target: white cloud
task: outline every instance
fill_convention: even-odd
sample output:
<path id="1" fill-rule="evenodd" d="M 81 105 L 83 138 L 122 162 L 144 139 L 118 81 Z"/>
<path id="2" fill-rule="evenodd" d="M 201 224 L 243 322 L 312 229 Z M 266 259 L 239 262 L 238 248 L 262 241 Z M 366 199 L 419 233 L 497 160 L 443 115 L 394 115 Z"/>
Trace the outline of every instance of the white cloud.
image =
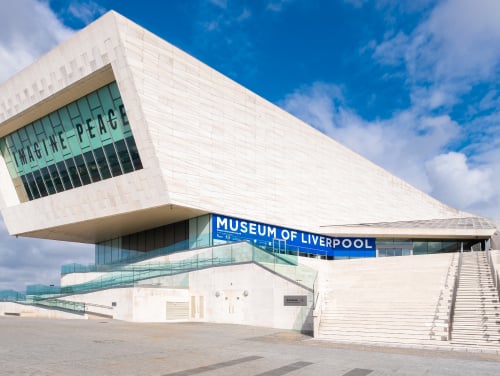
<path id="1" fill-rule="evenodd" d="M 89 23 L 104 13 L 107 10 L 95 2 L 90 0 L 85 1 L 72 1 L 69 5 L 67 11 L 71 16 L 81 21 L 85 24 Z"/>
<path id="2" fill-rule="evenodd" d="M 414 42 L 409 59 L 413 59 L 417 65 L 413 74 L 425 74 L 432 72 L 434 80 L 445 80 L 459 78 L 469 81 L 489 79 L 494 72 L 500 61 L 500 23 L 497 18 L 500 13 L 500 3 L 496 0 L 481 0 L 477 1 L 461 0 L 449 0 L 437 4 L 429 18 L 415 31 Z M 429 69 L 421 73 L 419 72 L 422 65 Z"/>
<path id="3" fill-rule="evenodd" d="M 500 68 L 500 23 L 497 16 L 500 12 L 500 3 L 496 0 L 447 0 L 438 3 L 431 11 L 429 17 L 424 20 L 409 34 L 394 30 L 387 32 L 383 41 L 373 47 L 373 58 L 381 64 L 390 66 L 404 64 L 408 75 L 408 81 L 412 87 L 413 93 L 412 97 L 417 105 L 428 105 L 431 109 L 443 106 L 452 106 L 460 101 L 460 95 L 464 94 L 474 85 L 496 77 Z"/>
<path id="4" fill-rule="evenodd" d="M 497 16 L 500 12 L 500 2 L 493 0 L 470 1 L 466 0 L 448 0 L 434 3 L 422 1 L 413 9 L 403 5 L 397 5 L 402 13 L 422 9 L 431 5 L 426 17 L 412 30 L 404 32 L 396 28 L 398 22 L 391 22 L 383 40 L 378 44 L 372 40 L 359 50 L 362 55 L 371 49 L 373 60 L 388 68 L 388 73 L 404 71 L 412 105 L 395 112 L 387 119 L 368 121 L 359 116 L 356 109 L 349 108 L 342 99 L 342 91 L 339 86 L 316 83 L 288 95 L 282 103 L 283 107 L 388 170 L 450 205 L 490 217 L 500 218 L 500 107 L 500 96 L 493 84 L 500 79 L 500 23 Z M 389 19 L 394 16 L 396 6 L 382 0 L 375 4 Z M 355 6 L 364 7 L 365 1 L 345 1 Z M 457 123 L 451 115 L 461 113 L 462 123 Z M 469 91 L 476 88 L 481 91 L 469 95 Z"/>
<path id="5" fill-rule="evenodd" d="M 316 82 L 309 87 L 304 87 L 287 96 L 279 105 L 296 116 L 333 138 L 427 193 L 446 203 L 459 209 L 494 218 L 500 218 L 500 137 L 489 138 L 474 146 L 476 153 L 473 158 L 468 158 L 463 152 L 449 152 L 450 144 L 463 137 L 463 130 L 448 114 L 434 115 L 417 106 L 398 112 L 388 119 L 372 121 L 368 121 L 359 116 L 354 109 L 347 107 L 340 86 Z M 495 115 L 489 122 L 496 124 L 496 135 L 500 128 L 500 115 Z"/>
<path id="6" fill-rule="evenodd" d="M 2 10 L 0 13 L 0 83 L 5 80 L 13 74 L 26 66 L 55 45 L 68 38 L 74 32 L 62 23 L 50 9 L 47 3 L 34 0 L 17 0 L 6 2 L 2 6 Z"/>
<path id="7" fill-rule="evenodd" d="M 200 13 L 203 19 L 210 19 L 199 22 L 205 31 L 225 33 L 230 29 L 234 28 L 238 29 L 238 26 L 243 22 L 251 18 L 252 14 L 249 8 L 243 7 L 238 2 L 230 5 L 225 1 L 219 0 L 211 0 L 209 4 L 217 6 L 216 8 L 208 6 L 202 6 L 200 9 Z"/>
<path id="8" fill-rule="evenodd" d="M 379 44 L 374 46 L 373 57 L 377 60 L 382 64 L 389 65 L 398 65 L 404 62 L 404 52 L 408 45 L 409 39 L 407 35 L 402 32 L 398 32 L 395 36 L 390 37 Z"/>
<path id="9" fill-rule="evenodd" d="M 279 12 L 283 11 L 284 7 L 293 1 L 294 0 L 274 0 L 272 1 L 271 1 L 267 4 L 266 9 L 267 10 L 274 12 Z"/>
<path id="10" fill-rule="evenodd" d="M 288 111 L 315 127 L 324 133 L 331 134 L 335 129 L 335 121 L 339 116 L 339 108 L 337 104 L 343 102 L 342 91 L 339 86 L 326 84 L 326 83 L 317 82 L 312 85 L 295 91 L 294 93 L 287 95 L 280 105 Z"/>
<path id="11" fill-rule="evenodd" d="M 492 108 L 500 108 L 500 98 L 499 94 L 497 90 L 489 90 L 483 97 L 480 101 L 479 103 L 478 110 L 484 110 Z"/>
<path id="12" fill-rule="evenodd" d="M 236 19 L 236 21 L 241 22 L 251 17 L 252 13 L 251 12 L 248 8 L 244 8 L 241 13 Z"/>
<path id="13" fill-rule="evenodd" d="M 228 1 L 226 0 L 209 0 L 209 1 L 211 4 L 223 9 L 226 9 L 228 5 Z"/>
<path id="14" fill-rule="evenodd" d="M 481 170 L 488 172 L 488 180 L 481 181 L 480 186 L 476 188 L 483 190 L 482 184 L 491 189 L 493 191 L 487 196 L 491 197 L 486 201 L 478 201 L 471 206 L 471 211 L 474 212 L 481 213 L 486 216 L 492 217 L 500 220 L 500 137 L 497 136 L 496 139 L 482 145 L 481 152 L 474 156 L 474 165 L 479 165 Z M 485 145 L 492 146 L 488 148 L 483 145 Z M 500 130 L 497 130 L 497 134 L 499 134 Z"/>
<path id="15" fill-rule="evenodd" d="M 369 0 L 343 0 L 343 2 L 348 4 L 351 5 L 356 8 L 360 8 L 364 6 L 368 1 Z"/>
<path id="16" fill-rule="evenodd" d="M 361 8 L 367 5 L 374 6 L 378 9 L 386 9 L 385 21 L 388 22 L 393 20 L 394 16 L 393 14 L 397 14 L 396 9 L 400 12 L 407 13 L 418 12 L 423 10 L 436 1 L 437 0 L 405 0 L 401 1 L 387 0 L 342 0 L 343 2 L 352 6 L 355 8 Z"/>
<path id="17" fill-rule="evenodd" d="M 456 207 L 463 208 L 467 210 L 488 202 L 496 195 L 496 190 L 491 179 L 492 177 L 492 172 L 491 168 L 473 168 L 468 164 L 467 157 L 463 153 L 451 152 L 438 155 L 426 163 L 426 168 L 432 187 L 432 194 L 439 199 L 443 200 Z"/>
<path id="18" fill-rule="evenodd" d="M 316 83 L 308 87 L 302 88 L 287 96 L 280 104 L 283 108 L 362 155 L 423 190 L 430 191 L 431 187 L 427 178 L 423 163 L 444 150 L 447 144 L 459 135 L 459 126 L 446 115 L 433 116 L 420 113 L 417 109 L 411 109 L 399 112 L 389 119 L 370 122 L 363 119 L 352 109 L 345 104 L 340 86 Z"/>

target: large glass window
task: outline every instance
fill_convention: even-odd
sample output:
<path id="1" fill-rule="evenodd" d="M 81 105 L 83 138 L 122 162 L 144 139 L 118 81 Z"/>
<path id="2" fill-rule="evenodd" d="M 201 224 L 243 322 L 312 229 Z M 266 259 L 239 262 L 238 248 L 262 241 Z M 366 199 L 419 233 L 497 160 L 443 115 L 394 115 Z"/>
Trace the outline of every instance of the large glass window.
<path id="1" fill-rule="evenodd" d="M 95 157 L 97 165 L 97 167 L 100 172 L 103 179 L 106 179 L 111 177 L 111 171 L 110 173 L 109 163 L 106 158 L 103 148 L 102 147 L 94 150 Z"/>
<path id="2" fill-rule="evenodd" d="M 113 82 L 24 127 L 0 140 L 0 151 L 6 163 L 13 182 L 21 180 L 19 196 L 21 201 L 32 200 L 59 192 L 142 169 L 142 163 L 130 127 L 129 121 L 116 84 Z"/>
<path id="3" fill-rule="evenodd" d="M 50 165 L 48 168 L 52 178 L 56 192 L 61 192 L 65 189 L 64 188 L 62 181 L 62 177 L 60 175 L 56 165 Z"/>
<path id="4" fill-rule="evenodd" d="M 412 240 L 410 239 L 377 239 L 377 246 L 380 257 L 386 256 L 409 255 L 411 254 L 416 255 L 420 255 L 438 253 L 455 252 L 460 250 L 461 241 L 455 240 L 425 239 Z"/>
<path id="5" fill-rule="evenodd" d="M 210 215 L 205 215 L 200 217 L 190 219 L 123 236 L 119 238 L 112 239 L 98 243 L 95 248 L 95 260 L 97 264 L 104 264 L 120 262 L 129 262 L 133 260 L 148 258 L 179 251 L 209 246 L 212 244 L 210 233 Z"/>

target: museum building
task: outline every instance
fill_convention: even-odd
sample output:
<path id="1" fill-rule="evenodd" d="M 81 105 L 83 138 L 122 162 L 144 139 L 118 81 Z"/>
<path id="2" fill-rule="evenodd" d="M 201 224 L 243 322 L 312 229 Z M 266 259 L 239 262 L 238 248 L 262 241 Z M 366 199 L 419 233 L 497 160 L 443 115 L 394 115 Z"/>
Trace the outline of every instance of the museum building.
<path id="1" fill-rule="evenodd" d="M 104 266 L 122 265 L 175 254 L 179 263 L 183 254 L 235 244 L 245 244 L 281 260 L 292 257 L 334 260 L 445 253 L 474 249 L 490 249 L 495 243 L 496 226 L 491 220 L 455 209 L 431 197 L 201 62 L 118 14 L 112 10 L 0 85 L 0 209 L 10 235 L 95 244 L 95 271 Z M 64 274 L 83 271 L 69 268 Z"/>

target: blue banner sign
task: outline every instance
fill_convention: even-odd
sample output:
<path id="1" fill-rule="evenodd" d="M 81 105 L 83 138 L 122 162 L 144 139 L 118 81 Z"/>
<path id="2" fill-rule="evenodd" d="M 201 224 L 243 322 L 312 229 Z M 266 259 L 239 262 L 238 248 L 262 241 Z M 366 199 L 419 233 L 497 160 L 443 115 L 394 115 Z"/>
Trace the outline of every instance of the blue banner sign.
<path id="1" fill-rule="evenodd" d="M 272 225 L 214 214 L 212 216 L 212 231 L 214 240 L 227 241 L 249 241 L 258 245 L 278 251 L 295 252 L 314 254 L 325 256 L 331 256 L 335 258 L 368 257 L 375 257 L 376 253 L 375 238 L 359 238 L 333 237 L 280 227 Z"/>

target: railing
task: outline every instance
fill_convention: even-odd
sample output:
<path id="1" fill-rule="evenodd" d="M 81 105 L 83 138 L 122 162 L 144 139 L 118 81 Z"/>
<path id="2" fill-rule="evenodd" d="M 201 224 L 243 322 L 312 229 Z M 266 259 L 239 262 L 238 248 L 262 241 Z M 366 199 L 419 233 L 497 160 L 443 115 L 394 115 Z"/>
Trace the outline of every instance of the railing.
<path id="1" fill-rule="evenodd" d="M 85 303 L 79 302 L 68 301 L 59 299 L 49 299 L 37 297 L 33 297 L 31 303 L 31 304 L 45 307 L 62 309 L 68 311 L 81 314 L 85 313 Z"/>
<path id="2" fill-rule="evenodd" d="M 115 309 L 114 308 L 113 306 L 103 305 L 101 304 L 89 303 L 88 302 L 84 304 L 87 312 L 87 307 L 94 307 L 106 309 L 111 310 Z"/>
<path id="3" fill-rule="evenodd" d="M 192 250 L 200 248 L 209 247 L 211 241 L 209 236 L 200 236 L 195 240 L 186 239 L 165 247 L 159 248 L 146 252 L 132 251 L 135 253 L 131 256 L 123 257 L 111 262 L 103 264 L 98 264 L 84 265 L 75 263 L 63 265 L 61 267 L 61 275 L 73 273 L 104 272 L 108 272 L 114 268 L 151 259 L 162 256 L 169 255 L 174 253 L 188 250 Z"/>
<path id="4" fill-rule="evenodd" d="M 60 286 L 51 285 L 47 285 L 36 284 L 32 285 L 28 285 L 26 288 L 26 295 L 47 295 L 45 296 L 53 295 L 55 296 L 60 294 Z"/>
<path id="5" fill-rule="evenodd" d="M 317 308 L 320 290 L 319 287 L 319 276 L 318 274 L 314 281 L 313 286 L 313 298 L 314 296 L 313 305 L 313 310 Z"/>
<path id="6" fill-rule="evenodd" d="M 193 256 L 177 262 L 155 262 L 135 264 L 117 264 L 105 274 L 88 282 L 60 287 L 59 296 L 85 293 L 110 288 L 135 286 L 148 279 L 149 284 L 154 284 L 171 287 L 189 287 L 189 277 L 188 272 L 216 266 L 253 262 L 307 288 L 312 292 L 317 273 L 314 269 L 298 264 L 296 255 L 282 254 L 274 254 L 259 248 L 247 242 L 228 243 L 206 248 Z M 39 291 L 39 296 L 44 299 L 58 297 L 54 293 L 59 287 L 47 286 L 36 286 L 33 292 Z M 155 280 L 155 278 L 165 277 L 172 276 L 168 281 L 164 278 Z"/>
<path id="7" fill-rule="evenodd" d="M 166 247 L 160 248 L 146 252 L 139 252 L 143 255 L 136 255 L 124 258 L 111 262 L 103 264 L 95 264 L 85 265 L 74 263 L 61 266 L 61 275 L 76 273 L 108 273 L 127 266 L 163 256 L 167 256 L 189 251 L 198 251 L 209 250 L 214 247 L 242 243 L 252 244 L 247 241 L 241 241 L 216 245 L 211 245 L 211 241 L 206 237 L 194 244 L 193 240 L 184 240 Z M 265 249 L 266 252 L 281 258 L 287 263 L 294 262 L 296 263 L 298 252 L 297 250 L 282 250 L 278 253 L 274 253 L 271 249 Z M 251 244 L 256 247 L 263 250 L 259 245 Z"/>
<path id="8" fill-rule="evenodd" d="M 197 257 L 193 260 L 185 260 L 173 263 L 150 263 L 142 265 L 136 265 L 124 267 L 118 271 L 113 271 L 88 282 L 74 285 L 65 286 L 61 288 L 61 294 L 68 294 L 83 293 L 115 287 L 130 287 L 142 281 L 160 277 L 172 276 L 192 271 L 214 266 L 232 264 L 236 260 L 229 258 L 223 258 L 215 257 L 211 259 L 201 259 Z M 188 287 L 189 283 L 188 278 L 174 279 L 169 281 L 169 287 Z"/>
<path id="9" fill-rule="evenodd" d="M 497 289 L 499 296 L 499 300 L 500 298 L 500 274 L 498 270 L 496 272 L 496 283 Z"/>
<path id="10" fill-rule="evenodd" d="M 17 301 L 24 301 L 26 297 L 26 295 L 27 294 L 12 290 L 0 290 L 0 301 L 16 302 Z"/>
<path id="11" fill-rule="evenodd" d="M 462 264 L 463 254 L 463 252 L 459 252 L 459 260 L 457 270 L 455 274 L 455 277 L 453 289 L 452 299 L 448 320 L 448 341 L 450 341 L 452 337 L 453 322 L 454 318 L 455 304 L 457 295 L 457 291 L 459 286 L 459 282 Z"/>
<path id="12" fill-rule="evenodd" d="M 498 287 L 496 281 L 497 283 L 495 276 L 496 273 L 495 272 L 494 264 L 492 258 L 491 252 L 489 249 L 485 251 L 486 253 L 488 265 L 490 269 L 491 276 L 493 277 L 494 281 L 495 287 Z"/>
<path id="13" fill-rule="evenodd" d="M 314 288 L 314 284 L 318 274 L 316 270 L 303 265 L 298 265 L 298 257 L 293 254 L 276 254 L 262 249 L 251 244 L 252 250 L 252 257 L 251 261 L 288 279 L 306 288 L 313 293 Z"/>
<path id="14" fill-rule="evenodd" d="M 486 251 L 488 264 L 490 268 L 491 275 L 493 279 L 495 287 L 496 287 L 499 298 L 500 300 L 500 276 L 498 272 L 495 268 L 493 260 L 493 257 L 490 250 L 489 249 Z"/>
<path id="15" fill-rule="evenodd" d="M 322 293 L 319 287 L 319 273 L 314 281 L 313 290 L 313 305 L 312 309 L 313 315 L 313 337 L 318 336 L 321 319 L 322 309 Z"/>
<path id="16" fill-rule="evenodd" d="M 453 255 L 447 271 L 445 280 L 444 285 L 440 290 L 438 301 L 435 308 L 434 313 L 434 317 L 431 324 L 429 331 L 432 336 L 436 328 L 436 323 L 442 318 L 440 314 L 443 303 L 445 303 L 448 310 L 449 299 L 449 286 L 450 280 L 453 275 L 453 283 L 456 283 L 457 268 L 456 261 L 457 253 L 453 253 Z M 449 310 L 447 313 L 449 320 Z"/>

